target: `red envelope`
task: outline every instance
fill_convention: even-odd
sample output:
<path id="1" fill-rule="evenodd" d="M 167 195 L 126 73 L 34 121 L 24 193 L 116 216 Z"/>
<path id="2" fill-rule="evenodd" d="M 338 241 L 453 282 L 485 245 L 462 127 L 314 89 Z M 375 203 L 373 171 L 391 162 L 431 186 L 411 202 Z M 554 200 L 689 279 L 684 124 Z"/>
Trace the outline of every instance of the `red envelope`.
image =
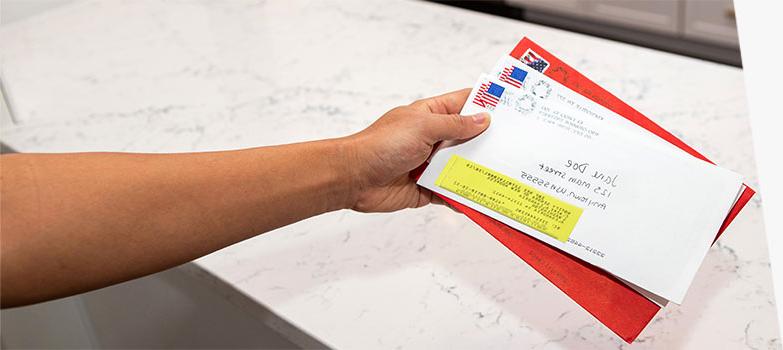
<path id="1" fill-rule="evenodd" d="M 478 224 L 504 245 L 546 278 L 587 311 L 628 343 L 632 343 L 660 309 L 660 307 L 629 287 L 609 273 L 537 240 L 483 214 L 449 199 L 441 196 L 447 202 Z M 710 162 L 708 159 L 661 127 L 527 38 L 523 38 L 511 52 L 511 56 L 520 59 L 529 49 L 549 63 L 545 75 L 648 130 L 697 158 Z M 739 198 L 729 213 L 716 236 L 716 240 L 756 192 L 746 185 Z"/>

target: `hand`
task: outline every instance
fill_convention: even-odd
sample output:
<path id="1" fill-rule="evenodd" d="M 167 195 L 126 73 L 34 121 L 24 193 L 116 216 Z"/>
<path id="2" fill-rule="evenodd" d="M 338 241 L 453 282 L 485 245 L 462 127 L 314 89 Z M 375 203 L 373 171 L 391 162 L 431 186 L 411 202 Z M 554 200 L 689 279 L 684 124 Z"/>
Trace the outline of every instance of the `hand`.
<path id="1" fill-rule="evenodd" d="M 470 93 L 470 89 L 464 89 L 443 95 L 417 101 L 408 106 L 397 107 L 389 111 L 366 129 L 347 138 L 355 156 L 357 170 L 354 185 L 357 190 L 354 200 L 349 206 L 355 210 L 365 212 L 388 212 L 408 208 L 420 207 L 430 203 L 443 203 L 441 199 L 433 195 L 431 191 L 417 186 L 410 173 L 426 161 L 438 142 L 446 140 L 463 140 L 477 136 L 489 126 L 490 119 L 488 113 L 482 113 L 472 116 L 462 116 L 458 114 Z"/>

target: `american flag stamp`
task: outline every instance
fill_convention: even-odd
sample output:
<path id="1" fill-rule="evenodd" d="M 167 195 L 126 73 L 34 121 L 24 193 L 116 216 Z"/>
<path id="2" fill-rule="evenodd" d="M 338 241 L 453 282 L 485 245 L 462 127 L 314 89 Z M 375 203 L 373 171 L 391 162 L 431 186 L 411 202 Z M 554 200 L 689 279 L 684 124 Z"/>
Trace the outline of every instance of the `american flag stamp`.
<path id="1" fill-rule="evenodd" d="M 531 49 L 529 49 L 520 57 L 520 61 L 532 68 L 542 73 L 544 73 L 549 66 L 549 63 Z"/>
<path id="2" fill-rule="evenodd" d="M 527 72 L 519 68 L 512 65 L 508 65 L 510 66 L 505 67 L 498 77 L 499 80 L 517 88 L 521 88 L 524 80 L 527 75 Z"/>
<path id="3" fill-rule="evenodd" d="M 482 84 L 477 91 L 473 100 L 473 103 L 481 107 L 486 108 L 490 110 L 494 110 L 501 98 L 505 90 L 505 88 L 497 84 L 487 81 Z"/>

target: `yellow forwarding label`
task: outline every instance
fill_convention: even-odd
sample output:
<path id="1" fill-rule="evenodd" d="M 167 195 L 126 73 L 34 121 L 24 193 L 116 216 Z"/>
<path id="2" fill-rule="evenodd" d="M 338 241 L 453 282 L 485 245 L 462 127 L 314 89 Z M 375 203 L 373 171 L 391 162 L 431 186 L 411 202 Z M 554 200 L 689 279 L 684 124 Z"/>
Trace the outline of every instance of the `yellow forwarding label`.
<path id="1" fill-rule="evenodd" d="M 452 156 L 434 184 L 521 223 L 553 237 L 560 241 L 566 242 L 582 213 L 583 209 L 567 203 L 514 179 L 456 155 Z"/>

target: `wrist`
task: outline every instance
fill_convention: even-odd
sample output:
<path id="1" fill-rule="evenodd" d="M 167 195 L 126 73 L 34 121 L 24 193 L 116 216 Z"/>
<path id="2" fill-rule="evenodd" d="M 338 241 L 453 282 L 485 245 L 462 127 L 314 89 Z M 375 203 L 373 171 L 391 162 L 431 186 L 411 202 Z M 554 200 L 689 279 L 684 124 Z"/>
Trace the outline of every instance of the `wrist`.
<path id="1" fill-rule="evenodd" d="M 336 175 L 333 188 L 335 197 L 333 202 L 335 206 L 332 210 L 349 209 L 354 207 L 363 188 L 365 187 L 362 174 L 362 168 L 363 164 L 360 154 L 361 148 L 358 144 L 359 142 L 352 136 L 327 140 L 329 141 L 329 163 L 332 167 L 331 172 Z"/>

